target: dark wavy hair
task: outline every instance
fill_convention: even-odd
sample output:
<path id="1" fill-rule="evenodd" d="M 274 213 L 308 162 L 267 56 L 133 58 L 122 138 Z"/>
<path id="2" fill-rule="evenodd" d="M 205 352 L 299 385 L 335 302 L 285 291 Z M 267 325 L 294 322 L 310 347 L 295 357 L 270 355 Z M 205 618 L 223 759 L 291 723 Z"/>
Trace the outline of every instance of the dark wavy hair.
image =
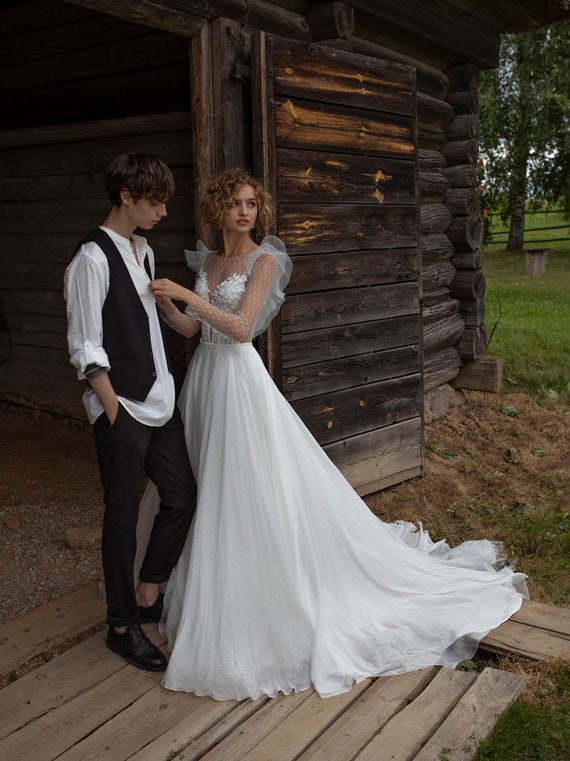
<path id="1" fill-rule="evenodd" d="M 225 172 L 210 183 L 200 204 L 200 211 L 205 221 L 214 224 L 220 229 L 224 218 L 231 207 L 232 202 L 239 190 L 245 185 L 250 185 L 253 189 L 258 208 L 258 213 L 255 225 L 264 232 L 268 230 L 271 220 L 272 211 L 271 196 L 261 183 L 251 176 L 244 169 L 236 168 Z"/>
<path id="2" fill-rule="evenodd" d="M 157 203 L 165 203 L 173 196 L 175 189 L 175 182 L 171 171 L 167 165 L 156 156 L 144 153 L 124 153 L 116 157 L 108 167 L 105 180 L 105 188 L 113 205 L 117 207 L 121 206 L 121 190 L 127 189 L 135 201 L 145 198 Z"/>

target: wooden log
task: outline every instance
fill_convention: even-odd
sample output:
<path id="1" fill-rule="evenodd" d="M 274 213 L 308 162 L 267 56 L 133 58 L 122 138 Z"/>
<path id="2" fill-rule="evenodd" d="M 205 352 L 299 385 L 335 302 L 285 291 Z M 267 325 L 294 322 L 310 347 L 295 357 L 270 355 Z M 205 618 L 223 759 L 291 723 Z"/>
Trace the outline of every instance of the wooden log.
<path id="1" fill-rule="evenodd" d="M 459 372 L 452 382 L 453 388 L 468 389 L 496 393 L 500 392 L 503 386 L 503 373 L 504 361 L 502 357 L 490 356 L 485 356 L 475 360 L 469 360 L 464 362 Z"/>
<path id="2" fill-rule="evenodd" d="M 423 448 L 421 444 L 421 418 L 420 416 L 384 427 L 323 447 L 327 454 L 361 496 L 383 489 L 407 479 L 421 474 L 423 462 Z M 418 672 L 414 672 L 416 681 Z"/>
<path id="3" fill-rule="evenodd" d="M 384 112 L 396 115 L 411 116 L 413 112 L 413 72 L 407 67 L 389 62 L 364 59 L 361 65 L 355 65 L 353 53 L 318 45 L 307 45 L 275 38 L 274 43 L 274 59 L 275 91 L 277 96 L 291 99 L 293 109 L 307 104 L 298 104 L 298 100 L 320 101 L 358 108 L 373 112 Z M 362 130 L 368 130 L 366 118 L 362 123 Z M 309 141 L 302 147 L 315 146 L 313 141 Z M 361 119 L 373 115 L 366 113 L 359 115 Z"/>
<path id="4" fill-rule="evenodd" d="M 287 289 L 288 294 L 323 291 L 341 288 L 363 286 L 367 287 L 375 284 L 414 281 L 418 281 L 419 271 L 419 263 L 416 248 L 404 248 L 402 249 L 385 249 L 350 252 L 340 252 L 329 254 L 318 254 L 298 255 L 294 257 L 293 274 Z"/>
<path id="5" fill-rule="evenodd" d="M 281 204 L 279 212 L 279 233 L 287 242 L 289 253 L 326 252 L 413 246 L 417 245 L 416 213 L 414 206 L 384 206 L 379 204 L 375 206 L 353 204 L 330 204 L 314 207 L 308 204 Z"/>
<path id="6" fill-rule="evenodd" d="M 459 373 L 462 361 L 455 347 L 449 347 L 442 350 L 434 352 L 426 352 L 424 356 L 424 391 L 429 391 L 443 384 L 451 381 Z"/>
<path id="7" fill-rule="evenodd" d="M 307 294 L 293 295 L 287 298 L 282 309 L 282 332 L 293 332 L 358 323 L 367 320 L 375 320 L 418 313 L 417 283 L 403 283 L 398 285 L 383 285 L 366 288 L 355 288 Z"/>
<path id="8" fill-rule="evenodd" d="M 293 407 L 319 442 L 322 445 L 338 441 L 397 422 L 417 417 L 420 413 L 422 404 L 421 378 L 419 374 L 368 384 L 358 388 L 348 389 L 299 400 L 292 403 Z"/>
<path id="9" fill-rule="evenodd" d="M 478 153 L 478 141 L 474 138 L 466 140 L 452 140 L 447 142 L 443 147 L 441 151 L 449 166 L 468 164 L 473 164 L 477 161 Z"/>
<path id="10" fill-rule="evenodd" d="M 445 146 L 447 139 L 444 130 L 431 130 L 419 127 L 418 132 L 418 147 L 422 149 L 441 151 Z"/>
<path id="11" fill-rule="evenodd" d="M 456 188 L 450 187 L 445 200 L 446 205 L 454 217 L 476 214 L 480 214 L 481 208 L 480 196 L 478 190 L 472 187 L 468 188 Z"/>
<path id="12" fill-rule="evenodd" d="M 104 14 L 118 17 L 133 23 L 164 30 L 173 34 L 191 37 L 199 33 L 207 20 L 224 16 L 228 19 L 235 19 L 243 22 L 247 6 L 246 0 L 196 0 L 190 4 L 177 2 L 177 0 L 161 0 L 160 4 L 147 0 L 68 0 L 73 4 L 96 10 Z"/>
<path id="13" fill-rule="evenodd" d="M 345 153 L 334 156 L 326 152 L 277 148 L 276 154 L 279 171 L 277 178 L 277 195 L 280 203 L 289 202 L 333 203 L 341 199 L 344 203 L 397 204 L 415 204 L 415 168 L 414 161 Z"/>
<path id="14" fill-rule="evenodd" d="M 290 370 L 314 362 L 324 362 L 354 355 L 380 351 L 417 344 L 419 336 L 419 314 L 411 314 L 364 322 L 293 333 L 283 334 L 283 368 Z"/>
<path id="15" fill-rule="evenodd" d="M 354 10 L 349 4 L 342 2 L 332 2 L 320 2 L 313 4 L 307 9 L 305 17 L 312 34 L 315 41 L 324 40 L 331 40 L 337 38 L 347 39 L 353 34 L 354 28 Z"/>
<path id="16" fill-rule="evenodd" d="M 428 323 L 424 323 L 423 334 L 424 353 L 433 353 L 457 344 L 462 337 L 465 331 L 465 324 L 462 318 L 457 314 L 455 314 L 438 321 Z M 461 347 L 458 350 L 461 357 Z"/>
<path id="17" fill-rule="evenodd" d="M 448 179 L 439 171 L 419 171 L 420 195 L 421 202 L 442 202 L 446 200 L 450 187 Z"/>
<path id="18" fill-rule="evenodd" d="M 282 391 L 290 401 L 372 383 L 414 373 L 420 373 L 420 360 L 419 343 L 415 345 L 400 347 L 368 354 L 360 354 L 323 363 L 313 363 L 295 368 L 294 371 L 284 371 Z"/>
<path id="19" fill-rule="evenodd" d="M 451 124 L 446 128 L 446 134 L 449 141 L 460 140 L 469 140 L 478 136 L 479 128 L 478 118 L 476 113 L 471 113 L 467 114 L 461 114 L 457 115 Z"/>
<path id="20" fill-rule="evenodd" d="M 476 187 L 478 183 L 477 171 L 475 166 L 471 164 L 466 164 L 462 165 L 452 166 L 442 170 L 449 181 L 452 187 Z"/>
<path id="21" fill-rule="evenodd" d="M 475 114 L 478 112 L 479 102 L 477 91 L 474 89 L 450 92 L 447 97 L 447 101 L 453 108 L 456 114 L 460 115 L 467 114 Z"/>
<path id="22" fill-rule="evenodd" d="M 252 33 L 259 29 L 274 35 L 310 42 L 313 38 L 312 33 L 306 18 L 302 15 L 288 8 L 280 6 L 267 0 L 247 0 L 245 18 L 241 23 L 246 32 Z M 221 12 L 220 16 L 226 16 L 225 12 Z"/>
<path id="23" fill-rule="evenodd" d="M 429 289 L 445 287 L 449 287 L 456 274 L 455 267 L 448 261 L 432 263 L 422 267 L 422 271 L 421 275 L 422 281 L 422 288 Z"/>
<path id="24" fill-rule="evenodd" d="M 477 298 L 479 299 L 465 300 L 461 300 L 459 312 L 468 327 L 478 327 L 484 323 L 486 312 L 486 307 L 484 298 Z"/>
<path id="25" fill-rule="evenodd" d="M 404 54 L 396 50 L 394 45 L 381 45 L 364 38 L 355 33 L 349 40 L 353 52 L 358 53 L 378 59 L 397 62 L 411 67 L 416 70 L 417 87 L 420 92 L 438 98 L 445 98 L 448 91 L 448 79 L 443 71 L 420 60 Z"/>
<path id="26" fill-rule="evenodd" d="M 463 333 L 457 345 L 457 348 L 460 356 L 465 359 L 479 360 L 485 353 L 487 346 L 487 333 L 484 326 L 473 328 L 466 328 Z"/>
<path id="27" fill-rule="evenodd" d="M 445 288 L 422 294 L 422 316 L 423 324 L 426 325 L 437 322 L 459 313 L 460 303 L 457 299 L 450 299 L 448 289 Z"/>
<path id="28" fill-rule="evenodd" d="M 485 291 L 486 281 L 485 272 L 481 269 L 471 271 L 456 271 L 456 274 L 451 284 L 450 289 L 451 296 L 460 300 L 469 299 L 474 299 L 483 298 Z"/>
<path id="29" fill-rule="evenodd" d="M 439 150 L 432 150 L 421 148 L 418 151 L 418 162 L 420 171 L 432 171 L 447 168 L 447 162 Z"/>
<path id="30" fill-rule="evenodd" d="M 430 204 L 422 204 L 420 208 L 420 230 L 422 235 L 430 235 L 436 233 L 443 233 L 448 229 L 453 218 L 446 205 L 442 203 L 434 203 Z"/>
<path id="31" fill-rule="evenodd" d="M 420 248 L 422 263 L 423 266 L 437 261 L 450 260 L 455 251 L 454 246 L 446 235 L 442 233 L 437 233 L 428 235 L 422 235 L 420 239 Z"/>
<path id="32" fill-rule="evenodd" d="M 480 74 L 479 67 L 474 64 L 469 63 L 453 64 L 447 69 L 446 74 L 448 78 L 450 92 L 458 91 L 471 90 L 475 91 L 479 88 Z"/>
<path id="33" fill-rule="evenodd" d="M 473 214 L 467 217 L 455 217 L 445 232 L 453 243 L 458 252 L 473 251 L 480 249 L 483 241 L 484 229 L 483 222 L 479 214 Z"/>
<path id="34" fill-rule="evenodd" d="M 457 270 L 469 270 L 471 271 L 481 269 L 483 265 L 483 257 L 479 248 L 478 250 L 472 251 L 455 253 L 451 259 L 452 263 Z"/>
<path id="35" fill-rule="evenodd" d="M 454 112 L 450 104 L 441 99 L 432 97 L 418 91 L 417 98 L 418 122 L 420 130 L 423 129 L 440 132 L 444 132 L 454 119 Z"/>
<path id="36" fill-rule="evenodd" d="M 371 112 L 365 116 L 355 113 L 355 109 L 309 101 L 293 101 L 288 98 L 279 97 L 275 99 L 276 113 L 276 140 L 282 147 L 303 148 L 309 145 L 316 150 L 329 150 L 339 152 L 363 153 L 369 155 L 393 156 L 395 158 L 409 158 L 413 156 L 414 147 L 413 142 L 412 120 L 404 116 L 381 114 L 375 115 Z"/>

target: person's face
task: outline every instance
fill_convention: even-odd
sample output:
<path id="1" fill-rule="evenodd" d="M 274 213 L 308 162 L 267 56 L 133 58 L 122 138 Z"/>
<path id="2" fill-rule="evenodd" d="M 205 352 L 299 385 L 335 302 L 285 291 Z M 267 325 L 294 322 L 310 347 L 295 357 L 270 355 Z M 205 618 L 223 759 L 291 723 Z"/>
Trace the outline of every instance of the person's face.
<path id="1" fill-rule="evenodd" d="M 258 213 L 258 206 L 253 187 L 247 184 L 240 188 L 234 197 L 231 206 L 223 220 L 223 226 L 226 230 L 236 232 L 249 232 L 255 225 Z"/>
<path id="2" fill-rule="evenodd" d="M 123 191 L 123 204 L 127 207 L 130 220 L 135 228 L 140 228 L 144 230 L 150 230 L 167 215 L 166 204 L 162 203 L 145 198 L 134 200 L 128 191 Z"/>

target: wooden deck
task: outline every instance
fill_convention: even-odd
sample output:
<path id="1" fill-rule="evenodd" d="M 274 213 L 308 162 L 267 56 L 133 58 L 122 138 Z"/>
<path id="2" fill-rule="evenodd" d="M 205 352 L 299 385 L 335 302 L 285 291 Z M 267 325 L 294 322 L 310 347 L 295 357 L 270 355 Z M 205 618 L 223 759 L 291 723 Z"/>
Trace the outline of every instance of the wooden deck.
<path id="1" fill-rule="evenodd" d="M 437 761 L 445 748 L 445 759 L 472 759 L 479 741 L 490 734 L 500 714 L 516 699 L 525 683 L 525 676 L 488 668 L 480 673 L 431 668 L 400 676 L 368 680 L 343 695 L 323 700 L 312 690 L 279 698 L 220 702 L 190 694 L 167 691 L 160 684 L 161 675 L 132 668 L 105 647 L 103 628 L 43 664 L 42 654 L 103 623 L 104 607 L 98 598 L 95 585 L 48 604 L 0 627 L 0 676 L 15 675 L 27 662 L 41 663 L 4 687 L 0 694 L 0 758 L 33 761 L 96 761 L 158 761 L 206 759 L 210 761 L 289 761 L 293 759 L 381 761 Z M 570 658 L 570 610 L 526 602 L 518 614 L 488 635 L 482 646 L 494 652 L 509 652 L 537 659 Z M 145 627 L 157 645 L 162 641 L 155 625 Z"/>

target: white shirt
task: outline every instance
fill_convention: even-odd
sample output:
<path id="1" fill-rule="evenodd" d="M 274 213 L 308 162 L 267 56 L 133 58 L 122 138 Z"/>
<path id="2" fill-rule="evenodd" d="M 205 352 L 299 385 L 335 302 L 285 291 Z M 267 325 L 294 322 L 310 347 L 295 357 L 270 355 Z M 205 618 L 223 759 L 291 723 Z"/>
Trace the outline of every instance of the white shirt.
<path id="1" fill-rule="evenodd" d="M 91 241 L 82 245 L 65 272 L 64 279 L 64 297 L 67 303 L 68 329 L 68 342 L 71 364 L 76 368 L 79 379 L 85 379 L 85 369 L 92 363 L 109 370 L 110 362 L 102 344 L 103 331 L 102 308 L 108 292 L 110 275 L 107 257 L 96 243 Z M 144 237 L 133 235 L 132 239 L 136 248 L 139 264 L 134 257 L 129 240 L 108 228 L 101 226 L 114 242 L 124 261 L 149 319 L 150 335 L 156 374 L 156 379 L 146 399 L 142 402 L 119 396 L 119 401 L 131 416 L 143 424 L 151 426 L 161 426 L 170 419 L 174 411 L 175 393 L 174 380 L 168 369 L 167 363 L 154 296 L 149 289 L 150 280 L 144 266 L 144 258 L 148 256 L 151 272 L 154 272 L 154 254 Z M 95 393 L 89 386 L 83 394 L 83 401 L 90 423 L 94 423 L 104 409 Z"/>

